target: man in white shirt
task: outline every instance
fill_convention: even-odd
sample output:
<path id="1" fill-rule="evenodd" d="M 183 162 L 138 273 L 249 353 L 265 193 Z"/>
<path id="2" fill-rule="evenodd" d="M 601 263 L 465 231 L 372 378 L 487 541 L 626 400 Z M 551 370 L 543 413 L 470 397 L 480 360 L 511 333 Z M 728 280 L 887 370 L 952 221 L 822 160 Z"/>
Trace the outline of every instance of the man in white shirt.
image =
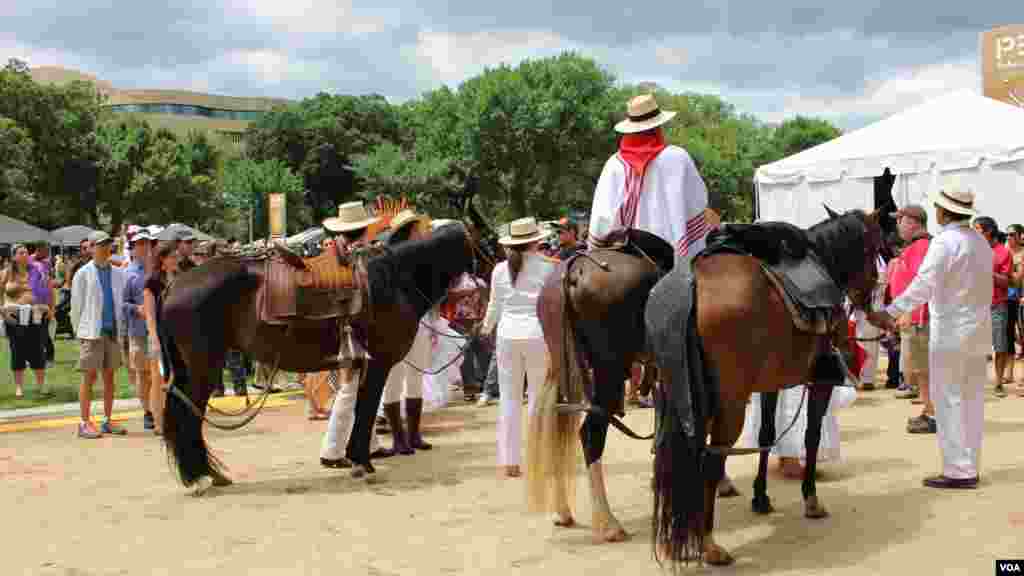
<path id="1" fill-rule="evenodd" d="M 869 313 L 868 320 L 877 326 L 891 330 L 896 328 L 895 319 L 928 302 L 930 316 L 929 364 L 931 395 L 935 407 L 937 435 L 943 460 L 942 474 L 924 479 L 924 486 L 939 488 L 975 488 L 978 484 L 983 425 L 984 388 L 987 377 L 986 355 L 991 347 L 992 249 L 986 241 L 969 223 L 975 212 L 973 207 L 974 195 L 955 179 L 950 179 L 942 188 L 933 192 L 930 199 L 936 207 L 937 220 L 942 227 L 941 233 L 933 239 L 914 279 L 904 292 L 883 311 Z"/>
<path id="2" fill-rule="evenodd" d="M 105 434 L 122 435 L 126 433 L 124 429 L 111 421 L 114 391 L 114 373 L 121 364 L 121 350 L 118 334 L 125 329 L 122 314 L 123 293 L 125 284 L 124 270 L 113 266 L 110 261 L 113 240 L 106 232 L 98 231 L 88 236 L 92 247 L 92 260 L 86 264 L 76 273 L 72 282 L 71 309 L 71 322 L 80 346 L 79 364 L 84 376 L 79 390 L 81 417 L 78 434 L 82 438 L 98 438 Z M 91 408 L 92 388 L 99 373 L 102 373 L 104 386 L 103 405 L 105 420 L 98 430 L 91 420 Z"/>
<path id="3" fill-rule="evenodd" d="M 707 232 L 718 225 L 719 217 L 708 205 L 708 194 L 704 183 L 690 155 L 682 148 L 667 144 L 660 126 L 673 118 L 677 112 L 660 110 L 653 96 L 647 94 L 634 97 L 627 105 L 627 118 L 616 125 L 615 130 L 623 135 L 618 152 L 606 162 L 597 184 L 592 206 L 589 232 L 590 238 L 600 240 L 615 229 L 634 228 L 653 233 L 675 247 L 677 265 L 681 258 L 686 262 L 704 247 Z"/>

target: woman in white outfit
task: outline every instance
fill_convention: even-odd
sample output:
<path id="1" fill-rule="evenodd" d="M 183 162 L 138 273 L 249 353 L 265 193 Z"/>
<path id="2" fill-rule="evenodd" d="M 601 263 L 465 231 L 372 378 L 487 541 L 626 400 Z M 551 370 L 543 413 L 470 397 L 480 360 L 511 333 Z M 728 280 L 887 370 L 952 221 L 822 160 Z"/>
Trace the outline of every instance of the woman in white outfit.
<path id="1" fill-rule="evenodd" d="M 510 223 L 508 235 L 498 241 L 506 247 L 508 259 L 495 267 L 492 274 L 490 299 L 481 332 L 489 335 L 497 324 L 496 348 L 500 402 L 498 428 L 498 463 L 508 477 L 520 477 L 523 381 L 525 373 L 528 382 L 529 398 L 529 412 L 533 410 L 535 394 L 545 377 L 548 364 L 548 352 L 536 311 L 537 301 L 544 282 L 557 266 L 557 262 L 537 252 L 539 241 L 549 234 L 539 229 L 534 218 L 524 218 Z"/>
<path id="2" fill-rule="evenodd" d="M 421 435 L 420 424 L 423 407 L 423 374 L 431 367 L 431 327 L 438 311 L 432 308 L 420 321 L 412 347 L 403 360 L 392 367 L 387 378 L 383 395 L 383 411 L 387 417 L 393 440 L 391 450 L 381 448 L 371 452 L 371 457 L 388 457 L 396 454 L 407 455 L 413 454 L 415 450 L 431 450 L 432 445 L 424 441 Z M 391 221 L 391 236 L 387 243 L 393 245 L 408 241 L 426 239 L 431 233 L 428 219 L 409 210 L 402 210 Z M 408 435 L 403 426 L 401 401 L 404 393 L 405 411 L 408 422 Z"/>

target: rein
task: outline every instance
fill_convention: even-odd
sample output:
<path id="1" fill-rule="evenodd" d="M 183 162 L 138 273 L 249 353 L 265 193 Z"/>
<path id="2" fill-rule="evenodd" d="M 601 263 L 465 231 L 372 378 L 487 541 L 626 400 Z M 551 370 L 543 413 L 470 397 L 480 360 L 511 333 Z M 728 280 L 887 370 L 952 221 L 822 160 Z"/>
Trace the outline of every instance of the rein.
<path id="1" fill-rule="evenodd" d="M 167 386 L 168 392 L 183 402 L 192 412 L 198 418 L 218 429 L 226 431 L 231 431 L 239 429 L 251 422 L 262 410 L 272 389 L 272 383 L 278 372 L 279 357 L 277 357 L 273 368 L 265 384 L 265 389 L 255 404 L 248 404 L 248 397 L 246 407 L 238 413 L 229 413 L 221 411 L 208 404 L 210 411 L 229 417 L 237 417 L 250 412 L 243 420 L 234 424 L 220 424 L 210 419 L 206 415 L 174 382 L 173 375 Z"/>

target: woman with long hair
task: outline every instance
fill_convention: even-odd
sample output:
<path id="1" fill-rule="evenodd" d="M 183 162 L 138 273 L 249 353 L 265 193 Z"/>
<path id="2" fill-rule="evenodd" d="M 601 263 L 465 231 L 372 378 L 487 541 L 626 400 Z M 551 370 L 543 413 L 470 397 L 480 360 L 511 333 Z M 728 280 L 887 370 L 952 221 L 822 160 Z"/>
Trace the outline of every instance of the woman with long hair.
<path id="1" fill-rule="evenodd" d="M 45 321 L 49 314 L 48 305 L 36 304 L 29 277 L 36 273 L 32 268 L 27 247 L 21 244 L 13 247 L 13 257 L 8 269 L 0 276 L 0 307 L 10 348 L 12 370 L 16 387 L 16 397 L 23 397 L 24 370 L 27 366 L 33 370 L 40 396 L 47 395 L 45 379 L 45 356 L 43 346 L 43 333 Z"/>
<path id="2" fill-rule="evenodd" d="M 492 274 L 490 299 L 482 327 L 482 334 L 490 334 L 497 324 L 496 351 L 499 389 L 498 464 L 507 477 L 520 477 L 523 383 L 526 375 L 529 397 L 528 411 L 532 413 L 536 392 L 542 384 L 548 367 L 548 352 L 536 311 L 537 301 L 546 278 L 556 269 L 557 262 L 538 253 L 539 242 L 549 234 L 539 229 L 534 218 L 523 218 L 509 224 L 509 234 L 498 241 L 506 248 L 508 258 L 495 267 Z"/>
<path id="3" fill-rule="evenodd" d="M 159 367 L 161 354 L 157 327 L 161 319 L 161 311 L 164 294 L 173 276 L 177 271 L 177 252 L 174 242 L 160 242 L 155 250 L 151 250 L 147 265 L 143 294 L 144 300 L 144 309 L 150 352 L 149 368 L 151 372 L 150 405 L 154 419 L 154 433 L 158 435 L 162 434 L 163 412 L 166 391 Z"/>

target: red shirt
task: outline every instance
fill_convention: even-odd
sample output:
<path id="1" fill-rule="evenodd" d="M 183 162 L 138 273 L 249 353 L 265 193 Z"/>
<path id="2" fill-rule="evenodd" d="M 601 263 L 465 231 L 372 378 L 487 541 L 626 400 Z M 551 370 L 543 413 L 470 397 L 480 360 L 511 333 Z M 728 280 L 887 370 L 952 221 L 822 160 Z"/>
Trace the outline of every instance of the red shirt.
<path id="1" fill-rule="evenodd" d="M 893 301 L 906 290 L 914 279 L 928 250 L 930 239 L 926 237 L 921 237 L 913 242 L 903 250 L 899 257 L 891 261 L 888 283 Z M 912 324 L 921 325 L 928 323 L 928 313 L 927 302 L 911 312 Z"/>
<path id="2" fill-rule="evenodd" d="M 1012 269 L 1012 257 L 1006 245 L 1002 243 L 997 243 L 993 248 L 993 273 L 1010 276 Z M 992 304 L 994 306 L 1008 301 L 1008 285 L 999 286 L 994 284 Z"/>

